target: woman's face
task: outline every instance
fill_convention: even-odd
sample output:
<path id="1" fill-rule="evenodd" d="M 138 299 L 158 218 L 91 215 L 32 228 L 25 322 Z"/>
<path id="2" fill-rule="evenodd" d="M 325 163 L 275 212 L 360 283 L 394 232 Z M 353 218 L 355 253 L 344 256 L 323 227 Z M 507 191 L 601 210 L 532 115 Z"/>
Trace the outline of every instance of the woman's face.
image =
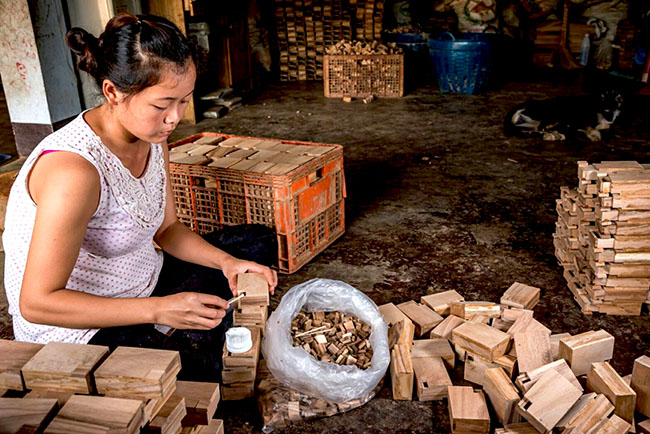
<path id="1" fill-rule="evenodd" d="M 157 143 L 164 142 L 177 126 L 181 119 L 192 96 L 196 78 L 196 70 L 192 62 L 183 74 L 176 73 L 170 68 L 164 73 L 160 82 L 143 90 L 129 98 L 124 99 L 122 103 L 117 105 L 117 116 L 123 127 L 134 136 L 146 142 Z"/>

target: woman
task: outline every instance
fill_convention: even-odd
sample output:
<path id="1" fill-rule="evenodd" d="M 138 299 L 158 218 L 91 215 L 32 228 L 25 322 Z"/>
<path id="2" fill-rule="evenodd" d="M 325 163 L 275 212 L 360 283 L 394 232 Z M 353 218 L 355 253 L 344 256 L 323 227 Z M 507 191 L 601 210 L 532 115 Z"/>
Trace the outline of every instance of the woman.
<path id="1" fill-rule="evenodd" d="M 196 71 L 188 41 L 170 21 L 159 17 L 122 14 L 111 19 L 98 40 L 80 27 L 68 31 L 67 42 L 77 55 L 79 68 L 94 77 L 106 100 L 101 106 L 84 112 L 65 127 L 44 139 L 27 159 L 12 188 L 8 204 L 3 241 L 6 252 L 5 283 L 16 340 L 45 343 L 52 341 L 99 344 L 111 346 L 126 345 L 180 350 L 183 369 L 180 378 L 219 381 L 224 330 L 232 320 L 226 316 L 227 299 L 236 293 L 236 275 L 245 272 L 264 273 L 272 293 L 278 281 L 274 271 L 256 262 L 274 263 L 275 236 L 267 227 L 239 227 L 206 237 L 221 250 L 195 234 L 177 220 L 170 183 L 167 139 L 182 117 L 194 89 Z M 180 330 L 169 337 L 155 330 L 154 323 Z"/>

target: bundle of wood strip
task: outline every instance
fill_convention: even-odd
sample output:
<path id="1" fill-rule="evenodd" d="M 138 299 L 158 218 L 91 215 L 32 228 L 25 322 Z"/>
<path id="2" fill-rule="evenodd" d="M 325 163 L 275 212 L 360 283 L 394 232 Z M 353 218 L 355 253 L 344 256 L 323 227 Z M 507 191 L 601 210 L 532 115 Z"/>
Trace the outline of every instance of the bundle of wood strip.
<path id="1" fill-rule="evenodd" d="M 591 165 L 586 162 L 578 162 L 579 185 L 577 189 L 561 187 L 561 196 L 556 205 L 558 216 L 554 241 L 556 257 L 563 267 L 568 286 L 585 315 L 597 312 L 614 315 L 639 315 L 643 304 L 649 302 L 650 278 L 650 166 L 631 161 L 614 161 Z"/>
<path id="2" fill-rule="evenodd" d="M 385 45 L 377 41 L 368 42 L 356 41 L 357 42 L 342 40 L 326 49 L 326 54 L 331 55 L 360 55 L 383 54 L 402 54 L 402 49 L 398 47 L 396 43 L 390 42 Z"/>
<path id="3" fill-rule="evenodd" d="M 291 328 L 293 345 L 302 347 L 318 360 L 335 363 L 341 365 L 354 365 L 361 369 L 367 369 L 371 364 L 373 352 L 369 339 L 371 331 L 371 327 L 355 316 L 343 314 L 339 312 L 301 312 L 293 319 Z"/>

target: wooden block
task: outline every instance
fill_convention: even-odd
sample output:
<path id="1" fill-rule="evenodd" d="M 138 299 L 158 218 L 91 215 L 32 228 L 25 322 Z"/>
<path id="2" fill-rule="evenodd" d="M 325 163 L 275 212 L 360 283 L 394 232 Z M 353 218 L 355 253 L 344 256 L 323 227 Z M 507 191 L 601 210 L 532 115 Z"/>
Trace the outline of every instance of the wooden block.
<path id="1" fill-rule="evenodd" d="M 245 159 L 254 154 L 258 151 L 255 150 L 243 149 L 238 149 L 228 154 L 229 158 L 236 158 Z"/>
<path id="2" fill-rule="evenodd" d="M 206 153 L 205 156 L 213 160 L 227 156 L 229 153 L 233 152 L 234 148 L 232 147 L 228 147 L 216 146 L 213 150 Z"/>
<path id="3" fill-rule="evenodd" d="M 212 419 L 208 426 L 196 432 L 195 434 L 224 434 L 224 423 L 222 419 Z"/>
<path id="4" fill-rule="evenodd" d="M 532 311 L 523 311 L 524 313 L 517 318 L 513 325 L 509 328 L 507 333 L 513 337 L 516 333 L 537 332 L 544 332 L 550 336 L 551 330 L 549 329 L 533 318 Z M 531 312 L 530 314 L 526 312 Z"/>
<path id="5" fill-rule="evenodd" d="M 397 305 L 397 308 L 401 310 L 405 315 L 411 319 L 415 326 L 415 332 L 416 336 L 421 337 L 428 333 L 444 319 L 435 312 L 426 306 L 411 300 L 407 302 Z"/>
<path id="6" fill-rule="evenodd" d="M 378 307 L 379 310 L 383 317 L 385 321 L 389 327 L 398 322 L 405 320 L 409 322 L 413 322 L 407 316 L 392 303 L 388 303 Z"/>
<path id="7" fill-rule="evenodd" d="M 650 357 L 643 355 L 635 360 L 633 367 L 631 382 L 630 381 L 631 388 L 637 393 L 636 409 L 638 412 L 650 418 Z"/>
<path id="8" fill-rule="evenodd" d="M 550 335 L 551 348 L 551 352 L 553 361 L 558 360 L 559 358 L 559 344 L 560 340 L 566 338 L 571 337 L 571 334 L 567 333 L 562 333 L 558 334 L 554 334 Z"/>
<path id="9" fill-rule="evenodd" d="M 228 168 L 233 170 L 248 171 L 251 167 L 255 166 L 258 162 L 257 160 L 253 160 L 243 159 L 238 162 L 228 167 Z M 231 154 L 229 154 L 229 157 L 224 157 L 227 158 L 239 158 L 234 156 L 235 152 L 239 152 L 240 151 L 236 151 Z M 239 150 L 242 151 L 247 152 L 249 151 L 243 150 Z"/>
<path id="10" fill-rule="evenodd" d="M 467 322 L 452 330 L 452 342 L 490 361 L 504 355 L 507 350 L 510 339 L 509 335 L 486 325 L 481 323 Z"/>
<path id="11" fill-rule="evenodd" d="M 391 362 L 390 369 L 392 386 L 393 398 L 395 400 L 412 400 L 413 390 L 414 373 L 410 351 L 406 346 L 396 345 L 391 351 Z"/>
<path id="12" fill-rule="evenodd" d="M 223 350 L 223 355 L 222 359 L 224 368 L 251 367 L 256 369 L 259 358 L 261 343 L 261 330 L 257 327 L 247 327 L 251 332 L 251 337 L 253 344 L 250 350 L 244 353 L 236 354 L 228 352 L 225 343 Z"/>
<path id="13" fill-rule="evenodd" d="M 218 383 L 186 381 L 177 381 L 174 395 L 182 397 L 185 399 L 186 410 L 187 414 L 182 421 L 182 426 L 201 425 L 208 425 L 214 415 L 220 399 L 220 389 Z"/>
<path id="14" fill-rule="evenodd" d="M 475 391 L 472 387 L 458 386 L 448 386 L 448 403 L 450 418 L 451 429 L 452 433 L 488 433 L 490 428 L 490 420 L 484 394 L 480 389 Z"/>
<path id="15" fill-rule="evenodd" d="M 269 287 L 268 283 L 264 275 L 260 273 L 250 273 L 242 273 L 237 275 L 238 282 L 237 287 L 238 294 L 246 293 L 246 295 L 238 301 L 240 307 L 244 304 L 262 304 L 266 306 L 270 305 Z"/>
<path id="16" fill-rule="evenodd" d="M 179 353 L 175 351 L 151 349 L 145 348 L 118 347 L 94 373 L 95 381 L 99 393 L 109 396 L 119 397 L 158 398 L 169 395 L 175 386 L 176 376 L 181 369 Z"/>
<path id="17" fill-rule="evenodd" d="M 559 357 L 566 360 L 576 376 L 584 375 L 589 372 L 592 363 L 606 361 L 611 359 L 613 355 L 614 341 L 614 337 L 602 329 L 597 331 L 589 331 L 567 338 L 561 339 L 559 349 Z"/>
<path id="18" fill-rule="evenodd" d="M 503 424 L 507 424 L 519 422 L 519 415 L 515 410 L 520 398 L 518 391 L 512 383 L 511 379 L 502 368 L 492 368 L 485 371 L 485 379 L 483 382 L 484 391 L 487 395 L 492 405 L 499 420 Z"/>
<path id="19" fill-rule="evenodd" d="M 250 382 L 255 380 L 256 373 L 254 368 L 249 367 L 242 367 L 238 368 L 228 368 L 222 370 L 222 383 L 226 385 L 235 383 L 244 382 Z"/>
<path id="20" fill-rule="evenodd" d="M 210 158 L 203 155 L 196 155 L 194 156 L 186 154 L 178 153 L 170 153 L 170 162 L 180 164 L 203 165 L 210 163 L 212 161 Z"/>
<path id="21" fill-rule="evenodd" d="M 449 339 L 453 330 L 465 322 L 465 320 L 461 318 L 454 315 L 449 315 L 433 329 L 430 334 L 430 338 L 442 338 Z"/>
<path id="22" fill-rule="evenodd" d="M 536 369 L 519 375 L 516 380 L 516 384 L 522 393 L 526 393 L 537 381 L 545 373 L 549 370 L 553 369 L 562 376 L 579 390 L 582 392 L 583 389 L 577 378 L 564 359 L 560 359 Z"/>
<path id="23" fill-rule="evenodd" d="M 493 361 L 489 361 L 468 351 L 464 355 L 464 366 L 463 379 L 470 382 L 483 386 L 485 379 L 485 371 L 494 368 L 502 368 L 511 378 L 514 372 L 514 368 L 516 361 L 514 357 L 506 355 L 497 358 Z"/>
<path id="24" fill-rule="evenodd" d="M 406 346 L 407 348 L 411 348 L 413 344 L 413 340 L 415 331 L 415 326 L 407 317 L 406 320 L 399 321 L 395 323 L 389 328 L 388 335 L 389 345 L 389 349 L 392 349 L 395 345 L 400 344 Z"/>
<path id="25" fill-rule="evenodd" d="M 597 362 L 592 364 L 591 369 L 587 375 L 587 390 L 603 394 L 615 405 L 615 413 L 629 423 L 633 423 L 634 414 L 636 402 L 636 394 L 634 391 L 611 366 L 608 362 Z"/>
<path id="26" fill-rule="evenodd" d="M 550 363 L 553 361 L 549 335 L 544 332 L 528 332 L 524 333 L 516 333 L 513 338 L 517 356 L 517 361 L 520 373 L 525 373 L 534 370 Z"/>
<path id="27" fill-rule="evenodd" d="M 229 157 L 225 156 L 227 157 L 223 157 L 212 159 L 212 160 L 208 165 L 208 167 L 223 168 L 229 168 L 243 160 L 239 158 L 233 158 Z"/>
<path id="28" fill-rule="evenodd" d="M 0 398 L 0 432 L 8 434 L 21 433 L 34 433 L 41 432 L 54 416 L 58 408 L 57 399 L 7 398 Z"/>
<path id="29" fill-rule="evenodd" d="M 631 423 L 629 423 L 622 418 L 614 414 L 602 424 L 599 428 L 599 432 L 610 434 L 627 434 L 632 427 Z"/>
<path id="30" fill-rule="evenodd" d="M 135 433 L 140 431 L 144 417 L 143 404 L 141 400 L 99 396 L 73 395 L 48 426 L 44 433 L 61 434 L 73 433 L 106 432 Z"/>
<path id="31" fill-rule="evenodd" d="M 221 388 L 221 394 L 222 400 L 226 401 L 239 400 L 246 399 L 254 396 L 254 382 L 244 382 L 240 383 L 236 383 L 229 385 L 223 385 Z"/>
<path id="32" fill-rule="evenodd" d="M 650 434 L 650 418 L 646 420 L 641 422 L 637 424 L 637 429 L 639 434 Z"/>
<path id="33" fill-rule="evenodd" d="M 44 346 L 39 344 L 9 340 L 4 339 L 0 339 L 0 353 L 3 357 L 0 357 L 0 388 L 20 391 L 24 390 L 24 385 L 22 377 L 21 370 L 26 363 Z"/>
<path id="34" fill-rule="evenodd" d="M 501 318 L 492 318 L 491 321 L 490 325 L 494 328 L 507 333 L 510 327 L 512 326 L 514 322 L 504 320 Z"/>
<path id="35" fill-rule="evenodd" d="M 538 431 L 530 424 L 526 422 L 521 423 L 517 423 L 513 424 L 505 425 L 503 429 L 496 429 L 494 434 L 538 434 Z"/>
<path id="36" fill-rule="evenodd" d="M 42 347 L 22 368 L 22 372 L 26 387 L 30 389 L 36 388 L 87 394 L 94 392 L 91 376 L 93 369 L 109 354 L 109 348 L 104 346 L 51 342 Z"/>
<path id="37" fill-rule="evenodd" d="M 450 314 L 469 320 L 474 317 L 479 316 L 491 318 L 498 317 L 501 315 L 501 307 L 497 304 L 490 302 L 473 301 L 471 302 L 460 302 L 454 301 L 449 303 L 450 307 Z"/>
<path id="38" fill-rule="evenodd" d="M 181 428 L 181 422 L 187 413 L 186 410 L 185 400 L 183 397 L 176 395 L 172 395 L 166 402 L 154 418 L 145 429 L 144 432 L 149 433 L 174 434 Z"/>
<path id="39" fill-rule="evenodd" d="M 186 152 L 191 156 L 206 156 L 208 153 L 217 149 L 217 146 L 208 144 L 203 144 L 201 145 Z"/>
<path id="40" fill-rule="evenodd" d="M 447 371 L 445 364 L 441 357 L 423 357 L 412 359 L 413 368 L 415 379 L 417 396 L 419 401 L 441 400 L 447 397 L 447 389 L 452 383 Z"/>
<path id="41" fill-rule="evenodd" d="M 36 399 L 56 399 L 58 403 L 59 407 L 62 407 L 73 394 L 72 392 L 63 392 L 50 390 L 40 389 L 34 389 L 26 394 L 23 398 Z"/>
<path id="42" fill-rule="evenodd" d="M 533 309 L 539 301 L 541 289 L 516 282 L 515 281 L 506 291 L 500 299 L 501 304 L 522 309 Z"/>
<path id="43" fill-rule="evenodd" d="M 535 314 L 532 310 L 512 308 L 504 308 L 501 312 L 501 318 L 507 321 L 514 322 L 513 323 L 523 315 L 527 315 L 532 317 Z"/>
<path id="44" fill-rule="evenodd" d="M 411 352 L 411 359 L 422 358 L 441 357 L 449 368 L 453 369 L 455 365 L 455 354 L 447 339 L 437 338 L 439 339 L 434 339 L 414 340 Z"/>
<path id="45" fill-rule="evenodd" d="M 614 411 L 614 407 L 604 395 L 591 393 L 582 396 L 564 417 L 560 421 L 557 425 L 558 429 L 569 430 L 569 432 L 590 432 L 604 422 L 610 414 Z"/>
<path id="46" fill-rule="evenodd" d="M 463 302 L 465 298 L 453 290 L 449 290 L 438 293 L 427 295 L 421 297 L 421 303 L 424 304 L 437 313 L 442 316 L 446 316 L 450 314 L 450 302 Z"/>
<path id="47" fill-rule="evenodd" d="M 274 165 L 265 171 L 266 174 L 277 175 L 282 175 L 287 174 L 299 167 L 298 165 L 286 163 L 274 163 Z"/>
<path id="48" fill-rule="evenodd" d="M 578 400 L 582 394 L 576 387 L 554 370 L 550 369 L 541 376 L 538 380 L 525 394 L 518 404 L 517 411 L 540 432 L 544 432 L 552 430 L 556 425 Z"/>

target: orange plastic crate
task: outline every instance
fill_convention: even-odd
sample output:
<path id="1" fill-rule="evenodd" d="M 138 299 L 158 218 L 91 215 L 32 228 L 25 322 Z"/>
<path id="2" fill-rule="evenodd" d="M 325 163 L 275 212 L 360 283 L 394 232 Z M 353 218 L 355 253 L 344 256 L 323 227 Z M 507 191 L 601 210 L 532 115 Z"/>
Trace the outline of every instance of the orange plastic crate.
<path id="1" fill-rule="evenodd" d="M 229 225 L 248 224 L 261 224 L 275 229 L 278 239 L 278 271 L 292 274 L 322 251 L 343 234 L 345 230 L 344 199 L 346 195 L 343 165 L 343 146 L 335 145 L 281 140 L 273 140 L 285 144 L 333 147 L 331 151 L 319 156 L 284 175 L 275 175 L 188 164 L 170 163 L 170 172 L 178 219 L 199 234 L 205 234 Z M 200 133 L 170 144 L 170 148 L 195 141 L 206 135 L 225 139 L 239 136 L 214 133 Z M 246 137 L 257 140 L 272 140 Z"/>

